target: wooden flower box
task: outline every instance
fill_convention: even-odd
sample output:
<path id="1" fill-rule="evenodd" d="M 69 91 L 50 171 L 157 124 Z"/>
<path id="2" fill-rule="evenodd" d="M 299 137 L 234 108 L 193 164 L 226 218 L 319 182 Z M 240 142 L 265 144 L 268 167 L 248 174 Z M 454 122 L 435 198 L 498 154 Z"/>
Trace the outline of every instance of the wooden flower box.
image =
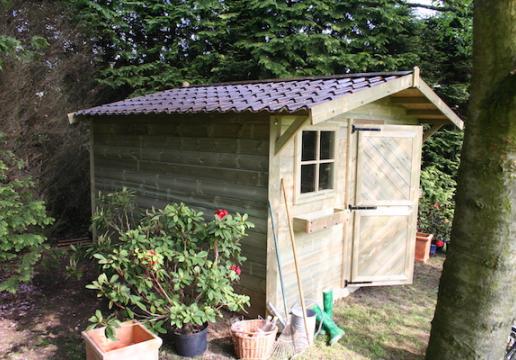
<path id="1" fill-rule="evenodd" d="M 298 215 L 293 218 L 293 222 L 294 230 L 300 232 L 311 233 L 322 230 L 326 229 L 332 226 L 344 223 L 346 216 L 346 210 L 342 209 L 335 208 L 306 214 L 302 215 Z"/>

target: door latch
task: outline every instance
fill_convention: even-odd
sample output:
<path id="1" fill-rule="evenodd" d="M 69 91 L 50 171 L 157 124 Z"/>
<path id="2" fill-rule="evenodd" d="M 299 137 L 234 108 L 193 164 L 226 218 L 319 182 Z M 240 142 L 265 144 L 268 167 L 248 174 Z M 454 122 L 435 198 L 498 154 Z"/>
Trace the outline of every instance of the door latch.
<path id="1" fill-rule="evenodd" d="M 352 125 L 352 135 L 355 132 L 361 131 L 365 131 L 380 132 L 381 130 L 381 128 L 377 128 L 363 127 L 358 127 L 354 125 Z"/>
<path id="2" fill-rule="evenodd" d="M 352 211 L 353 210 L 376 210 L 377 208 L 377 206 L 356 206 L 348 205 L 348 209 Z"/>
<path id="3" fill-rule="evenodd" d="M 373 282 L 371 281 L 364 281 L 354 282 L 346 280 L 345 281 L 345 287 L 346 287 L 350 285 L 355 285 L 370 284 Z"/>

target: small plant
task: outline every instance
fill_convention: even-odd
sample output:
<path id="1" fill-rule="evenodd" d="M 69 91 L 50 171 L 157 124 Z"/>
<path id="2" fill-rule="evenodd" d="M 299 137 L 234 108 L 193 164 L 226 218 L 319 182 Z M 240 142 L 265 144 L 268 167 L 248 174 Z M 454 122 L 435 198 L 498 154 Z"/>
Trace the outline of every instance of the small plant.
<path id="1" fill-rule="evenodd" d="M 209 221 L 205 221 L 202 213 L 189 208 L 183 204 L 171 204 L 162 209 L 148 211 L 137 226 L 120 234 L 118 243 L 109 252 L 99 252 L 94 255 L 103 270 L 97 280 L 86 287 L 98 291 L 98 296 L 106 298 L 110 309 L 114 309 L 114 313 L 105 318 L 99 310 L 90 320 L 94 325 L 107 325 L 106 336 L 112 335 L 116 319 L 123 317 L 142 321 L 150 328 L 160 333 L 171 332 L 185 334 L 198 332 L 206 323 L 215 321 L 220 314 L 221 308 L 225 307 L 232 311 L 243 310 L 249 303 L 249 297 L 234 293 L 233 284 L 239 279 L 240 269 L 239 264 L 245 260 L 240 253 L 240 241 L 246 234 L 246 230 L 253 226 L 247 219 L 247 215 L 231 215 L 225 210 L 218 210 Z"/>
<path id="2" fill-rule="evenodd" d="M 33 194 L 34 184 L 30 177 L 22 174 L 25 165 L 23 161 L 17 159 L 13 153 L 5 148 L 2 134 L 0 132 L 0 263 L 7 277 L 0 284 L 0 290 L 15 293 L 20 283 L 26 283 L 32 279 L 34 266 L 41 256 L 46 238 L 42 233 L 43 228 L 52 223 L 53 219 L 46 214 L 44 202 L 35 199 Z"/>

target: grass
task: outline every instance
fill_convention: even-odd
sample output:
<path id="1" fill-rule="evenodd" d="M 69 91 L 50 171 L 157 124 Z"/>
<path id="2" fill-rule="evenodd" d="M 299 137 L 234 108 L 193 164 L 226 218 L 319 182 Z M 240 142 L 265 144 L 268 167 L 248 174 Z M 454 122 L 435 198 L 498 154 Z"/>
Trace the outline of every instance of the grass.
<path id="1" fill-rule="evenodd" d="M 323 339 L 319 339 L 314 347 L 300 358 L 305 359 L 329 359 L 338 358 L 361 359 L 423 359 L 427 344 L 436 301 L 438 286 L 443 258 L 437 257 L 431 259 L 427 265 L 416 264 L 415 284 L 403 286 L 361 288 L 351 296 L 338 302 L 335 307 L 334 320 L 345 330 L 346 334 L 334 347 L 328 347 Z"/>
<path id="2" fill-rule="evenodd" d="M 416 264 L 414 284 L 405 286 L 373 287 L 360 289 L 348 297 L 337 302 L 334 311 L 334 321 L 346 331 L 345 336 L 334 346 L 327 346 L 324 338 L 320 335 L 313 347 L 297 358 L 306 360 L 325 359 L 365 359 L 404 360 L 423 359 L 428 340 L 431 320 L 433 316 L 443 257 L 434 257 L 426 265 Z M 12 360 L 55 359 L 84 359 L 84 348 L 80 333 L 88 324 L 87 319 L 99 305 L 94 293 L 84 289 L 84 283 L 67 281 L 56 278 L 56 271 L 51 271 L 53 282 L 43 285 L 36 284 L 19 293 L 16 297 L 0 297 L 0 354 L 6 359 Z M 232 348 L 229 330 L 230 320 L 229 316 L 217 323 L 210 325 L 210 342 L 208 351 L 199 359 L 232 359 Z M 176 355 L 166 343 L 160 353 L 160 360 L 185 359 Z"/>

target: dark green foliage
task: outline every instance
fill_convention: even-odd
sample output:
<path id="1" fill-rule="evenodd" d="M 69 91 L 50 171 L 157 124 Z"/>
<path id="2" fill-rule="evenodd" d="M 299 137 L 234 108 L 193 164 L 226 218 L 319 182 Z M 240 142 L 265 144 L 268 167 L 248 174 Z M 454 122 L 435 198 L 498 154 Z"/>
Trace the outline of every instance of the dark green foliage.
<path id="1" fill-rule="evenodd" d="M 444 12 L 424 20 L 421 36 L 421 64 L 423 75 L 434 87 L 437 93 L 457 112 L 464 118 L 466 113 L 472 64 L 471 58 L 472 52 L 472 0 L 467 0 L 446 2 L 453 10 Z M 455 129 L 442 129 L 425 142 L 423 149 L 421 184 L 423 191 L 423 197 L 420 202 L 419 211 L 419 227 L 422 231 L 432 233 L 440 240 L 449 240 L 455 205 L 455 194 L 457 175 L 463 138 L 463 132 Z"/>
<path id="2" fill-rule="evenodd" d="M 420 200 L 418 226 L 421 231 L 434 234 L 436 239 L 449 241 L 450 237 L 451 227 L 454 211 L 456 182 L 458 167 L 460 160 L 460 152 L 462 145 L 463 136 L 461 131 L 444 129 L 437 133 L 425 142 L 423 152 L 421 179 L 421 187 L 423 191 L 423 196 Z"/>
<path id="3" fill-rule="evenodd" d="M 425 79 L 433 84 L 438 94 L 456 111 L 461 115 L 465 117 L 467 101 L 469 97 L 469 86 L 471 78 L 472 64 L 472 18 L 473 4 L 471 0 L 448 1 L 453 11 L 442 12 L 437 15 L 424 20 L 421 35 L 421 46 L 418 51 L 421 55 L 421 66 Z"/>
<path id="4" fill-rule="evenodd" d="M 10 57 L 16 58 L 27 62 L 34 61 L 37 56 L 41 54 L 41 51 L 48 47 L 48 42 L 43 36 L 34 36 L 29 40 L 27 44 L 24 44 L 19 40 L 14 37 L 0 34 L 0 72 L 2 69 L 3 59 Z"/>
<path id="5" fill-rule="evenodd" d="M 89 191 L 89 180 L 88 129 L 85 125 L 70 127 L 66 119 L 66 113 L 93 105 L 98 101 L 105 102 L 107 97 L 99 99 L 96 82 L 93 75 L 96 64 L 88 42 L 88 34 L 80 34 L 72 18 L 76 11 L 65 4 L 66 0 L 52 0 L 32 1 L 16 0 L 0 1 L 0 38 L 5 37 L 16 39 L 18 43 L 15 53 L 11 52 L 9 56 L 0 55 L 3 69 L 0 73 L 0 132 L 5 133 L 9 148 L 20 158 L 26 160 L 28 172 L 34 180 L 34 192 L 45 201 L 48 213 L 56 220 L 48 230 L 49 243 L 56 239 L 81 237 L 87 234 L 91 215 Z"/>
<path id="6" fill-rule="evenodd" d="M 99 73 L 99 82 L 124 92 L 136 94 L 172 87 L 187 81 L 192 83 L 293 76 L 404 69 L 410 68 L 419 62 L 417 32 L 419 25 L 408 6 L 388 0 L 374 0 L 366 4 L 360 0 L 348 1 L 315 0 L 296 2 L 291 1 L 259 0 L 246 1 L 232 0 L 223 2 L 215 0 L 195 1 L 118 1 L 114 2 L 75 0 L 81 24 L 93 34 L 94 45 L 100 61 L 111 65 Z"/>
<path id="7" fill-rule="evenodd" d="M 28 282 L 32 279 L 34 265 L 39 259 L 44 248 L 45 237 L 42 233 L 42 229 L 52 223 L 53 219 L 47 216 L 44 203 L 34 198 L 33 192 L 34 184 L 29 176 L 23 176 L 24 163 L 16 158 L 12 152 L 5 148 L 3 136 L 0 132 L 0 264 L 5 273 L 1 275 L 6 276 L 0 284 L 0 291 L 16 292 L 20 283 Z"/>

